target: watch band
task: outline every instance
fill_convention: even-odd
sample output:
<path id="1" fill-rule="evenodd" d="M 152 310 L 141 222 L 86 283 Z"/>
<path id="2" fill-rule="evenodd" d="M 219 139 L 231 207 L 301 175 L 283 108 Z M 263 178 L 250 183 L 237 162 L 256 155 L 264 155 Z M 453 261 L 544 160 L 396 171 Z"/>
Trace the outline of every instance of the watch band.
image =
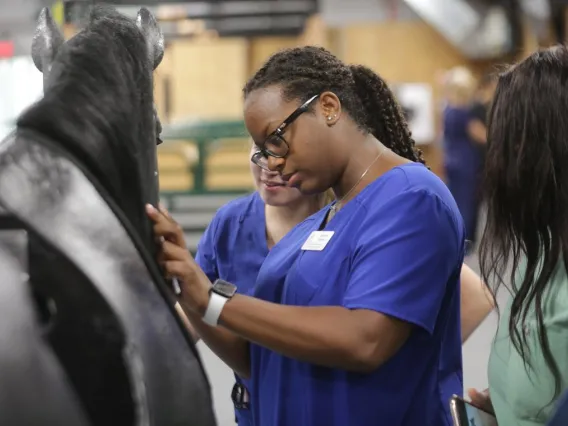
<path id="1" fill-rule="evenodd" d="M 229 299 L 211 290 L 209 302 L 205 313 L 203 317 L 203 321 L 208 324 L 212 326 L 217 326 L 223 308 Z"/>

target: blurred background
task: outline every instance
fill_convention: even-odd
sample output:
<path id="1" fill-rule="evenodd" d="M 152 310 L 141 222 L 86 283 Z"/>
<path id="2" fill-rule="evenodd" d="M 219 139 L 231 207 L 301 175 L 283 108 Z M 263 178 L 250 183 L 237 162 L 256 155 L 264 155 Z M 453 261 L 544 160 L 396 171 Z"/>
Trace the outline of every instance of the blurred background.
<path id="1" fill-rule="evenodd" d="M 186 232 L 188 245 L 194 252 L 201 234 L 217 208 L 236 196 L 253 190 L 249 169 L 249 144 L 242 120 L 242 85 L 270 55 L 283 48 L 310 44 L 324 46 L 346 62 L 363 64 L 372 68 L 391 84 L 409 120 L 411 129 L 432 170 L 444 179 L 448 179 L 449 137 L 454 125 L 445 113 L 449 108 L 466 109 L 490 101 L 490 77 L 505 65 L 521 59 L 539 47 L 565 41 L 566 0 L 223 0 L 194 1 L 117 0 L 111 3 L 133 18 L 142 4 L 156 15 L 166 38 L 166 54 L 155 74 L 155 100 L 164 128 L 164 144 L 158 149 L 162 197 Z M 78 30 L 91 1 L 0 0 L 0 137 L 8 133 L 19 113 L 42 95 L 42 80 L 29 55 L 36 20 L 41 7 L 49 7 L 69 38 Z M 485 371 L 490 341 L 496 328 L 493 314 L 464 346 L 465 386 L 484 388 L 487 382 Z M 219 425 L 231 425 L 234 420 L 230 395 L 233 376 L 205 347 L 200 346 L 214 390 Z M 476 270 L 477 260 L 474 247 L 467 261 Z M 479 145 L 481 162 L 484 142 L 482 137 L 471 143 Z M 484 222 L 481 205 L 474 221 Z M 479 117 L 483 125 L 485 109 Z M 474 185 L 464 191 L 477 191 Z"/>

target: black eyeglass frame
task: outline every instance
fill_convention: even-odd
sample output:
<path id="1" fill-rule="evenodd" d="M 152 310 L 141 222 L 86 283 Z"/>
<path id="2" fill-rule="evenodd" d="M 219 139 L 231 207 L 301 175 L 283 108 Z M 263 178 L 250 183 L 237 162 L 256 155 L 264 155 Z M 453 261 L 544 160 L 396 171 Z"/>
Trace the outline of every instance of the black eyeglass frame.
<path id="1" fill-rule="evenodd" d="M 276 158 L 285 158 L 289 151 L 289 145 L 283 136 L 287 128 L 302 114 L 306 112 L 313 101 L 320 97 L 320 93 L 310 98 L 295 110 L 272 132 L 267 136 L 259 149 L 252 155 L 251 160 L 254 164 L 266 169 L 264 165 L 260 164 L 260 158 L 266 158 L 269 156 Z M 285 149 L 284 153 L 279 154 L 265 147 L 267 142 L 267 141 L 275 137 L 280 140 L 284 145 Z"/>

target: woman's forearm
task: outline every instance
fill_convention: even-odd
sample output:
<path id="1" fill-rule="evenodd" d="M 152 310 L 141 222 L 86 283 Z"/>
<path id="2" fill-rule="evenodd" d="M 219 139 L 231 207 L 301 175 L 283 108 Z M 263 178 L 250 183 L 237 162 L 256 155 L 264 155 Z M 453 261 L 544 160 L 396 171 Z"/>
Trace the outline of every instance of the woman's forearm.
<path id="1" fill-rule="evenodd" d="M 461 320 L 462 342 L 463 344 L 494 308 L 493 298 L 488 289 L 479 276 L 470 268 L 465 263 L 462 267 L 460 280 L 461 282 Z"/>
<path id="2" fill-rule="evenodd" d="M 411 325 L 369 310 L 351 310 L 338 306 L 326 306 L 312 307 L 281 305 L 237 294 L 225 306 L 221 314 L 221 325 L 244 338 L 288 357 L 319 365 L 351 371 L 364 372 L 372 371 L 385 362 L 398 351 L 410 333 Z"/>
<path id="3" fill-rule="evenodd" d="M 487 143 L 487 130 L 484 124 L 479 120 L 476 119 L 469 122 L 467 128 L 468 134 L 473 141 L 479 144 L 483 145 Z"/>
<path id="4" fill-rule="evenodd" d="M 208 325 L 196 314 L 191 311 L 184 311 L 178 303 L 175 310 L 179 309 L 183 314 L 182 319 L 188 322 L 188 329 L 194 338 L 196 342 L 200 339 L 224 362 L 236 373 L 241 377 L 247 379 L 250 375 L 250 362 L 249 343 L 241 337 L 222 327 L 212 327 Z"/>

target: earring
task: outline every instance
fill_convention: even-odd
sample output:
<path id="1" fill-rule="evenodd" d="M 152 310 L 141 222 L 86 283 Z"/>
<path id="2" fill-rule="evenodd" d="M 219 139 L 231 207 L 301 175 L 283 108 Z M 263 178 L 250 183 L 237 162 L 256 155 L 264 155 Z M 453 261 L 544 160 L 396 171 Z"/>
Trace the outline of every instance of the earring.
<path id="1" fill-rule="evenodd" d="M 332 118 L 333 117 L 329 116 L 327 118 L 328 121 L 332 120 Z"/>

